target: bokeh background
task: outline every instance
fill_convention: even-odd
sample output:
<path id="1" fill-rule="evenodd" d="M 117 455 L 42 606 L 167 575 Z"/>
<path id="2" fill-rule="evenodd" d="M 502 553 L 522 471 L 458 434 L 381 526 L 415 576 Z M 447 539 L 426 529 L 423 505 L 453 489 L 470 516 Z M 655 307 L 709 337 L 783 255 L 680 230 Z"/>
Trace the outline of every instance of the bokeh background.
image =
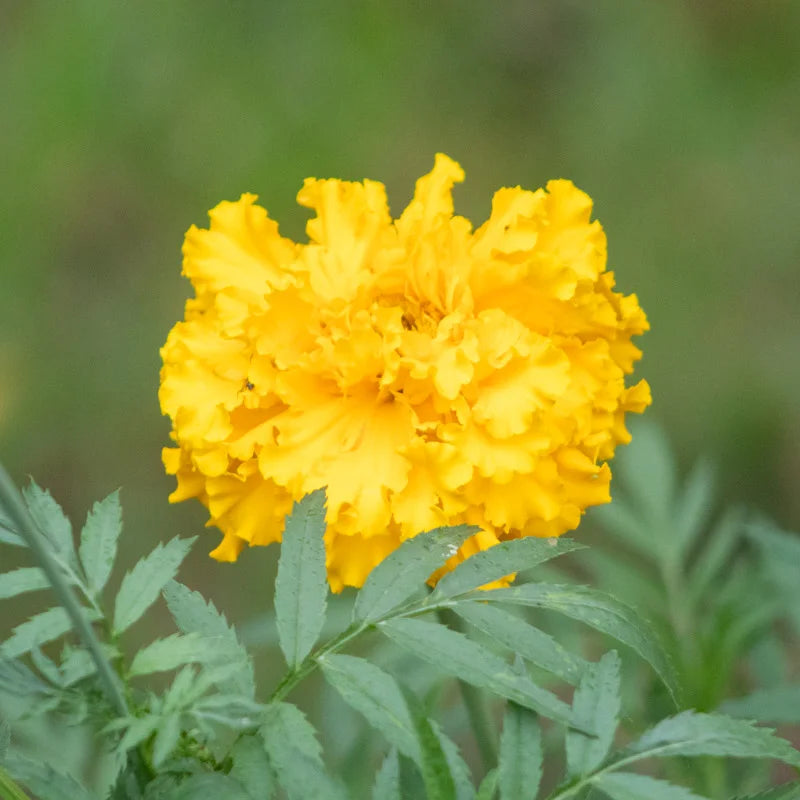
<path id="1" fill-rule="evenodd" d="M 169 430 L 157 404 L 159 349 L 191 290 L 180 274 L 181 237 L 190 223 L 205 224 L 207 209 L 244 191 L 256 192 L 287 235 L 302 236 L 307 215 L 293 200 L 306 175 L 385 181 L 394 212 L 400 210 L 439 150 L 461 161 L 468 180 L 456 190 L 457 210 L 479 224 L 489 212 L 491 193 L 502 185 L 540 186 L 551 177 L 569 177 L 590 194 L 609 238 L 610 262 L 622 291 L 636 291 L 651 321 L 640 372 L 652 382 L 655 403 L 648 415 L 664 424 L 684 465 L 707 453 L 719 464 L 722 497 L 761 506 L 788 529 L 800 526 L 800 362 L 800 3 L 780 0 L 678 0 L 644 3 L 637 0 L 506 0 L 496 3 L 317 0 L 284 4 L 267 0 L 70 1 L 0 0 L 0 455 L 17 480 L 33 474 L 80 522 L 91 502 L 121 485 L 126 517 L 125 564 L 175 533 L 202 537 L 183 574 L 239 621 L 270 602 L 267 584 L 275 554 L 249 551 L 236 568 L 206 559 L 218 537 L 204 531 L 200 505 L 168 506 L 172 480 L 163 475 L 159 456 Z"/>

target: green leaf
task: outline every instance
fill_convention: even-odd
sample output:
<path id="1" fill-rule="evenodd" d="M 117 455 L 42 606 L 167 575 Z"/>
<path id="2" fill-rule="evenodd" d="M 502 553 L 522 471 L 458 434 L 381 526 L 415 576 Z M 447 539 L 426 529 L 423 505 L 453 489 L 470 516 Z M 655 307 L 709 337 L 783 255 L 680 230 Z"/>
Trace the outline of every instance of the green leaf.
<path id="1" fill-rule="evenodd" d="M 0 718 L 0 764 L 3 763 L 10 744 L 10 727 L 4 719 Z"/>
<path id="2" fill-rule="evenodd" d="M 741 537 L 744 519 L 744 513 L 742 507 L 733 507 L 726 510 L 712 528 L 707 538 L 707 543 L 691 566 L 689 574 L 689 591 L 695 603 L 699 602 L 714 581 L 731 558 Z"/>
<path id="3" fill-rule="evenodd" d="M 294 505 L 291 515 L 287 516 L 282 541 L 276 581 L 274 605 L 280 646 L 290 669 L 295 669 L 306 657 L 315 643 L 324 625 L 328 589 L 324 547 L 325 520 L 325 490 L 319 488 Z"/>
<path id="4" fill-rule="evenodd" d="M 329 654 L 319 661 L 326 678 L 341 695 L 345 701 L 364 716 L 370 724 L 384 735 L 389 743 L 416 762 L 420 763 L 420 749 L 414 725 L 405 700 L 394 678 L 367 660 L 347 655 L 337 655 Z"/>
<path id="5" fill-rule="evenodd" d="M 4 766 L 14 779 L 24 785 L 41 800 L 93 800 L 93 795 L 72 777 L 59 772 L 48 765 L 38 760 L 34 760 L 10 749 L 4 760 Z"/>
<path id="6" fill-rule="evenodd" d="M 700 459 L 694 466 L 678 499 L 672 514 L 674 535 L 670 539 L 670 550 L 674 562 L 682 562 L 696 540 L 708 520 L 713 505 L 714 483 L 714 472 L 709 462 Z"/>
<path id="7" fill-rule="evenodd" d="M 614 650 L 604 655 L 597 664 L 592 664 L 583 677 L 573 697 L 573 707 L 576 717 L 597 733 L 597 737 L 588 737 L 577 731 L 566 731 L 567 773 L 569 777 L 586 775 L 598 767 L 609 752 L 617 727 L 620 708 L 620 659 Z"/>
<path id="8" fill-rule="evenodd" d="M 253 800 L 270 800 L 274 793 L 275 788 L 274 784 L 275 780 L 261 739 L 252 735 L 240 736 L 229 753 L 233 763 L 229 775 L 240 783 Z"/>
<path id="9" fill-rule="evenodd" d="M 452 610 L 470 624 L 522 657 L 573 685 L 577 684 L 588 662 L 564 649 L 555 639 L 504 608 L 484 603 L 470 602 L 457 604 Z"/>
<path id="10" fill-rule="evenodd" d="M 460 752 L 458 747 L 444 732 L 435 720 L 429 719 L 430 724 L 438 739 L 454 783 L 456 800 L 475 800 L 475 792 L 470 771 Z"/>
<path id="11" fill-rule="evenodd" d="M 77 564 L 71 525 L 60 506 L 47 490 L 43 490 L 33 480 L 29 485 L 23 488 L 22 493 L 29 512 L 39 530 L 53 549 L 53 554 L 75 571 Z"/>
<path id="12" fill-rule="evenodd" d="M 430 720 L 424 716 L 418 716 L 415 721 L 421 748 L 421 763 L 420 767 L 428 800 L 457 800 L 455 783 L 439 738 Z"/>
<path id="13" fill-rule="evenodd" d="M 524 585 L 482 593 L 482 599 L 492 602 L 504 602 L 553 610 L 585 623 L 629 646 L 650 663 L 675 699 L 680 694 L 673 668 L 661 644 L 653 632 L 632 609 L 613 597 L 585 586 L 537 583 Z"/>
<path id="14" fill-rule="evenodd" d="M 406 541 L 373 569 L 357 596 L 354 609 L 354 621 L 373 622 L 383 617 L 420 590 L 430 575 L 455 553 L 465 540 L 480 530 L 477 526 L 461 525 L 453 527 L 444 527 L 420 534 Z"/>
<path id="15" fill-rule="evenodd" d="M 495 767 L 486 774 L 480 785 L 476 796 L 476 800 L 492 800 L 495 796 L 499 779 L 499 770 Z"/>
<path id="16" fill-rule="evenodd" d="M 800 781 L 795 781 L 759 793 L 754 795 L 738 795 L 731 800 L 800 800 Z"/>
<path id="17" fill-rule="evenodd" d="M 444 598 L 454 597 L 503 578 L 513 573 L 524 571 L 546 561 L 576 550 L 585 549 L 584 545 L 565 538 L 551 539 L 542 539 L 534 537 L 526 537 L 519 539 L 502 542 L 486 550 L 475 553 L 457 566 L 453 571 L 444 575 L 436 586 L 431 598 L 432 602 Z"/>
<path id="18" fill-rule="evenodd" d="M 251 796 L 242 786 L 239 782 L 230 776 L 217 772 L 209 772 L 192 775 L 166 796 L 165 800 L 196 800 L 200 798 L 232 800 L 252 800 Z"/>
<path id="19" fill-rule="evenodd" d="M 251 698 L 255 697 L 255 684 L 252 662 L 247 651 L 238 639 L 235 629 L 228 622 L 224 615 L 218 611 L 212 601 L 207 601 L 199 592 L 193 591 L 176 581 L 171 581 L 162 589 L 165 600 L 179 630 L 185 634 L 194 634 L 213 638 L 215 642 L 213 663 L 230 663 L 239 667 L 232 676 L 219 684 L 221 689 L 246 696 Z"/>
<path id="20" fill-rule="evenodd" d="M 17 534 L 13 524 L 5 515 L 0 507 L 0 543 L 6 544 L 19 547 L 27 547 L 26 541 Z"/>
<path id="21" fill-rule="evenodd" d="M 46 696 L 52 694 L 52 688 L 46 684 L 28 667 L 18 660 L 7 658 L 0 653 L 0 691 L 10 695 L 34 697 L 36 695 Z"/>
<path id="22" fill-rule="evenodd" d="M 313 728 L 296 706 L 284 703 L 272 703 L 266 708 L 264 725 L 259 730 L 279 783 L 285 790 L 290 800 L 305 800 L 311 796 L 334 800 L 347 797 L 343 787 L 325 772 L 320 753 L 320 748 Z"/>
<path id="23" fill-rule="evenodd" d="M 5 641 L 0 649 L 0 656 L 7 658 L 13 658 L 26 653 L 36 646 L 44 644 L 57 638 L 71 630 L 71 621 L 62 607 L 55 607 L 36 615 L 13 629 L 11 637 Z"/>
<path id="24" fill-rule="evenodd" d="M 152 752 L 152 762 L 154 767 L 158 768 L 176 747 L 181 733 L 181 715 L 177 713 L 167 715 L 161 720 L 154 740 Z"/>
<path id="25" fill-rule="evenodd" d="M 119 634 L 135 623 L 155 601 L 166 584 L 173 578 L 196 538 L 182 539 L 175 537 L 165 545 L 160 542 L 151 553 L 142 559 L 124 576 L 116 599 L 113 628 L 115 634 Z"/>
<path id="26" fill-rule="evenodd" d="M 784 739 L 777 737 L 771 729 L 757 726 L 750 722 L 736 719 L 719 714 L 703 714 L 691 711 L 687 711 L 660 722 L 627 748 L 625 752 L 626 760 L 654 757 L 677 756 L 696 756 L 700 755 L 778 759 L 800 768 L 800 752 Z"/>
<path id="27" fill-rule="evenodd" d="M 771 688 L 757 691 L 747 696 L 725 701 L 719 708 L 720 712 L 736 717 L 776 723 L 795 724 L 800 724 L 800 686 L 795 685 Z"/>
<path id="28" fill-rule="evenodd" d="M 188 635 L 174 634 L 165 638 L 155 640 L 137 652 L 134 658 L 129 671 L 130 676 L 149 674 L 157 672 L 172 670 L 189 663 L 207 663 L 212 662 L 217 658 L 215 649 L 218 644 L 217 637 L 205 637 L 193 633 Z"/>
<path id="29" fill-rule="evenodd" d="M 398 754 L 396 749 L 392 749 L 384 760 L 376 776 L 372 791 L 372 800 L 402 800 L 400 792 L 400 772 Z"/>
<path id="30" fill-rule="evenodd" d="M 592 784 L 602 790 L 614 800 L 662 800 L 707 800 L 701 796 L 683 787 L 672 784 L 665 781 L 639 774 L 620 772 L 606 772 L 592 779 Z"/>
<path id="31" fill-rule="evenodd" d="M 4 573 L 0 574 L 0 599 L 10 598 L 26 592 L 48 588 L 50 584 L 44 572 L 39 567 L 23 567 Z"/>
<path id="32" fill-rule="evenodd" d="M 397 644 L 444 671 L 480 688 L 514 701 L 555 720 L 568 723 L 572 723 L 572 712 L 569 706 L 550 692 L 536 685 L 526 677 L 515 673 L 509 665 L 489 650 L 441 624 L 406 618 L 401 618 L 380 622 L 379 629 Z"/>
<path id="33" fill-rule="evenodd" d="M 81 533 L 79 553 L 90 591 L 96 596 L 105 586 L 112 569 L 116 554 L 117 544 L 122 528 L 121 506 L 118 489 L 101 501 L 95 503 L 88 515 Z"/>
<path id="34" fill-rule="evenodd" d="M 500 742 L 498 775 L 501 800 L 533 800 L 537 796 L 542 774 L 543 762 L 541 734 L 536 714 L 512 702 L 508 702 L 504 716 Z"/>

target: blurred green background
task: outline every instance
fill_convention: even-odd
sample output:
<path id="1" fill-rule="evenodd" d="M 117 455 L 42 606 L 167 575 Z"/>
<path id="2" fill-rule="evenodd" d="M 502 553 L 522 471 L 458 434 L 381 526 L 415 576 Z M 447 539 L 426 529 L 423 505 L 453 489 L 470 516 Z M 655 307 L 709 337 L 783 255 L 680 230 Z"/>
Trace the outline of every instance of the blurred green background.
<path id="1" fill-rule="evenodd" d="M 644 3 L 637 0 L 410 3 L 396 0 L 278 3 L 265 0 L 117 2 L 0 0 L 0 269 L 0 455 L 18 481 L 33 474 L 80 522 L 91 502 L 121 485 L 126 516 L 125 564 L 171 534 L 200 534 L 205 515 L 197 503 L 171 507 L 159 455 L 169 427 L 157 404 L 159 349 L 191 289 L 180 275 L 181 236 L 191 223 L 205 225 L 207 209 L 246 190 L 256 192 L 287 235 L 301 236 L 307 214 L 293 202 L 305 176 L 382 179 L 397 213 L 439 150 L 461 161 L 468 179 L 456 192 L 456 208 L 479 224 L 489 212 L 491 193 L 502 185 L 540 186 L 551 177 L 569 177 L 594 198 L 621 291 L 637 292 L 652 323 L 640 372 L 652 382 L 655 404 L 648 414 L 664 423 L 685 464 L 705 452 L 719 462 L 724 496 L 759 505 L 788 528 L 800 525 L 800 405 L 800 202 L 800 2 L 707 0 Z M 189 585 L 200 585 L 238 621 L 269 604 L 269 591 L 240 591 L 273 569 L 274 553 L 248 552 L 236 568 L 206 559 L 218 536 L 206 533 L 182 574 Z"/>

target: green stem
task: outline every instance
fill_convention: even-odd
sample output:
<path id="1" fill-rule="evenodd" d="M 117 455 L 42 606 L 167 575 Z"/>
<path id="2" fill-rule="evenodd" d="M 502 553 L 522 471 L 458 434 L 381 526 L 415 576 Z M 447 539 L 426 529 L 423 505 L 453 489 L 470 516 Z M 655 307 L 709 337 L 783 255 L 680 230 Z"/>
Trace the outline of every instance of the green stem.
<path id="1" fill-rule="evenodd" d="M 0 767 L 0 797 L 4 800 L 30 800 L 30 798 L 2 767 Z"/>
<path id="2" fill-rule="evenodd" d="M 26 541 L 39 563 L 84 645 L 95 663 L 102 687 L 111 705 L 120 716 L 128 716 L 129 708 L 117 682 L 112 668 L 106 659 L 93 629 L 71 589 L 43 541 L 35 522 L 31 517 L 17 488 L 4 468 L 0 464 L 0 502 L 5 508 L 16 528 L 18 534 Z"/>

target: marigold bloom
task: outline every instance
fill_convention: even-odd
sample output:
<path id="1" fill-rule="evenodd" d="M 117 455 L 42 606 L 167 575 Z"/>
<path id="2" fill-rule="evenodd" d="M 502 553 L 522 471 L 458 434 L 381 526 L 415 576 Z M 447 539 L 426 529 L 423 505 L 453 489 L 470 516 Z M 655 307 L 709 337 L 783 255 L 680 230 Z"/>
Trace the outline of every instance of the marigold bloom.
<path id="1" fill-rule="evenodd" d="M 160 407 L 172 419 L 175 448 L 164 449 L 164 466 L 178 478 L 171 502 L 197 496 L 224 537 L 211 556 L 233 562 L 245 544 L 263 545 L 280 540 L 284 518 L 294 500 L 319 487 L 327 487 L 327 567 L 332 589 L 362 585 L 369 571 L 404 539 L 441 524 L 473 523 L 482 528 L 447 565 L 505 539 L 528 535 L 552 537 L 576 527 L 585 508 L 609 501 L 610 460 L 617 444 L 629 441 L 624 412 L 641 412 L 652 400 L 645 380 L 627 389 L 624 378 L 641 354 L 630 339 L 649 327 L 635 295 L 614 293 L 614 275 L 606 270 L 606 238 L 598 221 L 590 222 L 592 200 L 567 180 L 550 181 L 546 190 L 500 189 L 494 196 L 490 218 L 476 231 L 467 219 L 453 214 L 452 188 L 464 175 L 457 163 L 439 154 L 431 173 L 418 180 L 414 197 L 398 220 L 391 219 L 382 183 L 307 179 L 297 201 L 317 214 L 307 225 L 307 245 L 281 237 L 276 224 L 250 193 L 212 209 L 210 229 L 190 228 L 185 238 L 183 269 L 197 292 L 162 348 Z"/>

